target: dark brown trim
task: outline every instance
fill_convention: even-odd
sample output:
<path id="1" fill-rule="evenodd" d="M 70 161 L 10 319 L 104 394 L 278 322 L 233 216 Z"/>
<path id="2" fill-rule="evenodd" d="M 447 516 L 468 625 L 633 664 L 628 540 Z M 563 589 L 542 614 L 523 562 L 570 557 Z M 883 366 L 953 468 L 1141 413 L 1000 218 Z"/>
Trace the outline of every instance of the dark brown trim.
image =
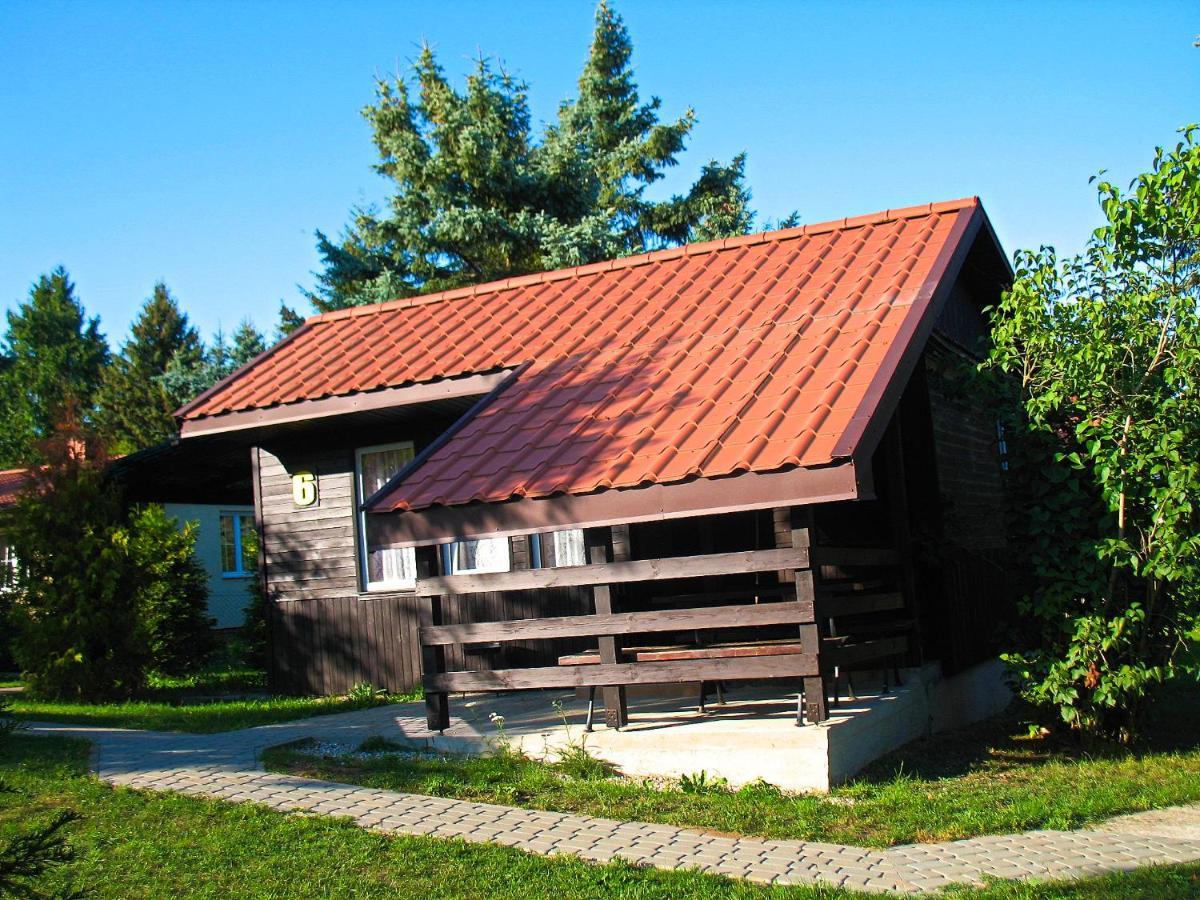
<path id="1" fill-rule="evenodd" d="M 757 572 L 807 568 L 809 564 L 809 549 L 785 549 L 743 551 L 683 557 L 618 561 L 578 566 L 475 574 L 449 575 L 417 579 L 416 593 L 421 596 L 459 595 L 489 592 L 533 590 L 578 586 L 590 586 L 669 579 L 703 577 L 735 573 Z"/>
<path id="2" fill-rule="evenodd" d="M 725 658 L 547 667 L 485 671 L 427 673 L 422 681 L 428 693 L 511 690 L 643 684 L 655 684 L 703 681 L 812 677 L 819 673 L 816 657 L 811 654 L 789 654 L 773 656 Z"/>
<path id="3" fill-rule="evenodd" d="M 203 434 L 215 434 L 336 416 L 352 413 L 392 408 L 449 399 L 455 399 L 487 394 L 511 377 L 511 370 L 470 375 L 375 391 L 298 402 L 262 409 L 231 412 L 182 422 L 181 437 L 188 438 Z"/>
<path id="4" fill-rule="evenodd" d="M 508 373 L 469 409 L 428 445 L 376 492 L 364 500 L 361 508 L 370 512 L 377 501 L 381 501 L 427 461 L 431 456 L 445 445 L 484 409 L 493 403 L 498 396 L 514 382 L 528 369 L 531 363 L 527 361 Z"/>
<path id="5" fill-rule="evenodd" d="M 572 527 L 585 528 L 726 513 L 791 505 L 803 505 L 871 497 L 873 490 L 868 468 L 849 461 L 834 466 L 769 473 L 752 473 L 673 484 L 611 490 L 587 495 L 560 495 L 552 497 L 432 508 L 407 512 L 374 512 L 373 533 L 385 546 L 404 547 L 468 538 L 512 535 Z"/>
<path id="6" fill-rule="evenodd" d="M 934 328 L 939 314 L 947 299 L 986 217 L 981 206 L 975 205 L 967 215 L 959 211 L 958 218 L 913 301 L 913 308 L 897 333 L 874 378 L 832 453 L 836 457 L 852 455 L 859 460 L 870 460 L 890 421 L 900 398 Z"/>
<path id="7" fill-rule="evenodd" d="M 640 612 L 622 612 L 432 626 L 421 629 L 420 635 L 421 645 L 447 645 L 467 643 L 626 635 L 722 628 L 797 624 L 813 619 L 812 605 L 786 601 L 677 610 L 669 609 Z"/>
<path id="8" fill-rule="evenodd" d="M 184 418 L 191 411 L 222 390 L 255 366 L 313 328 L 312 319 L 303 323 L 290 334 L 251 359 L 233 372 L 218 381 L 209 388 L 202 392 L 189 402 L 181 407 L 173 414 L 176 419 Z"/>

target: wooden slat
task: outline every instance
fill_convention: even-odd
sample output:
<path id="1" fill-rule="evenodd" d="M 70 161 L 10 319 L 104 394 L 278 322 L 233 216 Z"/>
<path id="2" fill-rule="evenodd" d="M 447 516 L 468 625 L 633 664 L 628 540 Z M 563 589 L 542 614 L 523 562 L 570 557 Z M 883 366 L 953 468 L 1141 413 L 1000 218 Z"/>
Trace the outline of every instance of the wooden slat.
<path id="1" fill-rule="evenodd" d="M 438 626 L 421 629 L 421 642 L 425 645 L 441 645 L 498 641 L 528 640 L 667 632 L 700 629 L 796 624 L 812 620 L 812 605 L 796 602 L 765 603 L 678 610 L 662 610 L 601 615 L 583 615 Z"/>
<path id="2" fill-rule="evenodd" d="M 908 639 L 902 635 L 880 639 L 850 643 L 842 645 L 828 644 L 822 649 L 822 660 L 828 665 L 848 666 L 886 658 L 906 652 L 908 645 Z"/>
<path id="3" fill-rule="evenodd" d="M 423 683 L 429 693 L 517 690 L 547 688 L 565 688 L 637 684 L 657 684 L 701 681 L 811 677 L 819 674 L 814 656 L 807 654 L 781 656 L 606 664 L 583 666 L 563 666 L 472 672 L 451 672 L 426 675 Z"/>
<path id="4" fill-rule="evenodd" d="M 818 595 L 817 605 L 822 617 L 833 616 L 847 616 L 902 609 L 905 604 L 903 594 L 899 592 L 889 592 L 870 594 L 847 594 L 827 596 Z"/>
<path id="5" fill-rule="evenodd" d="M 637 560 L 580 566 L 480 574 L 444 576 L 418 579 L 416 593 L 426 596 L 481 593 L 491 591 L 530 590 L 558 587 L 598 585 L 700 577 L 786 569 L 808 568 L 809 552 L 801 547 L 770 550 L 747 551 L 662 559 Z"/>
<path id="6" fill-rule="evenodd" d="M 896 565 L 901 561 L 900 555 L 895 549 L 866 547 L 837 547 L 815 546 L 811 548 L 812 566 L 885 566 Z"/>

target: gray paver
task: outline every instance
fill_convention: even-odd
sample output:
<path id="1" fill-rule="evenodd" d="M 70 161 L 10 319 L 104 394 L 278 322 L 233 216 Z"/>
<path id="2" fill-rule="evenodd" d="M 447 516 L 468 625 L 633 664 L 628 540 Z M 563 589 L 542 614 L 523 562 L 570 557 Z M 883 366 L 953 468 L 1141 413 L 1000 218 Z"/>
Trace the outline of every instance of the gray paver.
<path id="1" fill-rule="evenodd" d="M 92 764 L 101 778 L 115 785 L 216 797 L 231 802 L 250 802 L 285 811 L 350 817 L 363 827 L 394 834 L 422 834 L 507 845 L 543 855 L 569 854 L 600 862 L 617 858 L 668 869 L 686 868 L 774 884 L 825 883 L 864 891 L 917 893 L 939 890 L 953 883 L 982 883 L 985 877 L 1064 879 L 1125 870 L 1142 865 L 1200 860 L 1200 805 L 1118 817 L 1094 829 L 1071 832 L 1037 831 L 879 850 L 825 843 L 724 837 L 660 824 L 630 822 L 399 793 L 263 772 L 260 759 L 265 748 L 309 737 L 334 740 L 345 735 L 360 737 L 396 719 L 396 708 L 384 707 L 217 735 L 186 735 L 38 723 L 30 730 L 86 738 L 93 742 Z"/>

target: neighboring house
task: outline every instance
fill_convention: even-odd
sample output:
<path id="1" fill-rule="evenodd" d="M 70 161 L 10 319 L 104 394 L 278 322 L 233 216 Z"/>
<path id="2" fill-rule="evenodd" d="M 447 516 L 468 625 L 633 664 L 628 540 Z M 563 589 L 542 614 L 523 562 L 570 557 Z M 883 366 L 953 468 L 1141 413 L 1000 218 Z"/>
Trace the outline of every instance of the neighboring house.
<path id="1" fill-rule="evenodd" d="M 1012 276 L 980 203 L 969 198 L 692 246 L 316 316 L 279 344 L 180 410 L 182 444 L 218 440 L 248 448 L 272 623 L 274 686 L 297 692 L 341 692 L 362 681 L 399 690 L 424 682 L 432 728 L 445 726 L 447 692 L 535 687 L 603 687 L 610 724 L 621 724 L 626 684 L 779 678 L 803 686 L 807 719 L 825 719 L 827 698 L 852 670 L 937 661 L 948 676 L 995 655 L 994 628 L 1007 612 L 1001 463 L 995 418 L 971 393 L 964 377 L 987 344 L 985 309 Z"/>
<path id="2" fill-rule="evenodd" d="M 111 462 L 109 471 L 122 484 L 124 496 L 128 502 L 161 503 L 167 513 L 180 523 L 195 522 L 197 526 L 195 554 L 208 574 L 209 612 L 219 629 L 239 628 L 244 622 L 244 609 L 250 601 L 250 587 L 257 574 L 257 555 L 254 537 L 254 512 L 248 455 L 244 448 L 211 441 L 166 442 Z"/>
<path id="3" fill-rule="evenodd" d="M 167 513 L 182 523 L 197 522 L 196 555 L 209 576 L 209 615 L 215 619 L 217 629 L 237 628 L 243 624 L 243 612 L 250 599 L 249 588 L 258 570 L 253 538 L 254 511 L 249 480 L 249 462 L 245 450 L 201 441 L 187 444 L 167 443 L 110 461 L 107 472 L 122 484 L 127 502 L 162 503 Z M 14 507 L 30 476 L 30 469 L 0 470 L 0 510 Z M 0 564 L 5 574 L 15 568 L 16 559 L 0 535 Z"/>

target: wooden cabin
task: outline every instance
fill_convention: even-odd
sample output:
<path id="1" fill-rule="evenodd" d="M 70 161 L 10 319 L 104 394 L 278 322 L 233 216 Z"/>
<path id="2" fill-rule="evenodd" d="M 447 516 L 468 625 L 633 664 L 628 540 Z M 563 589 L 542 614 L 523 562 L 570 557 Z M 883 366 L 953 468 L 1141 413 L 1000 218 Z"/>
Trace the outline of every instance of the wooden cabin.
<path id="1" fill-rule="evenodd" d="M 860 669 L 883 673 L 936 660 L 948 675 L 995 655 L 995 633 L 1006 613 L 1002 434 L 967 377 L 988 342 L 984 308 L 996 302 L 1012 275 L 979 200 L 970 198 L 713 242 L 315 316 L 286 339 L 179 411 L 182 439 L 248 449 L 271 619 L 273 687 L 296 693 L 340 693 L 363 681 L 397 691 L 425 684 L 430 727 L 445 728 L 452 693 L 540 688 L 599 688 L 609 725 L 623 724 L 629 685 L 763 681 L 801 694 L 804 721 L 824 720 L 829 697 Z"/>

